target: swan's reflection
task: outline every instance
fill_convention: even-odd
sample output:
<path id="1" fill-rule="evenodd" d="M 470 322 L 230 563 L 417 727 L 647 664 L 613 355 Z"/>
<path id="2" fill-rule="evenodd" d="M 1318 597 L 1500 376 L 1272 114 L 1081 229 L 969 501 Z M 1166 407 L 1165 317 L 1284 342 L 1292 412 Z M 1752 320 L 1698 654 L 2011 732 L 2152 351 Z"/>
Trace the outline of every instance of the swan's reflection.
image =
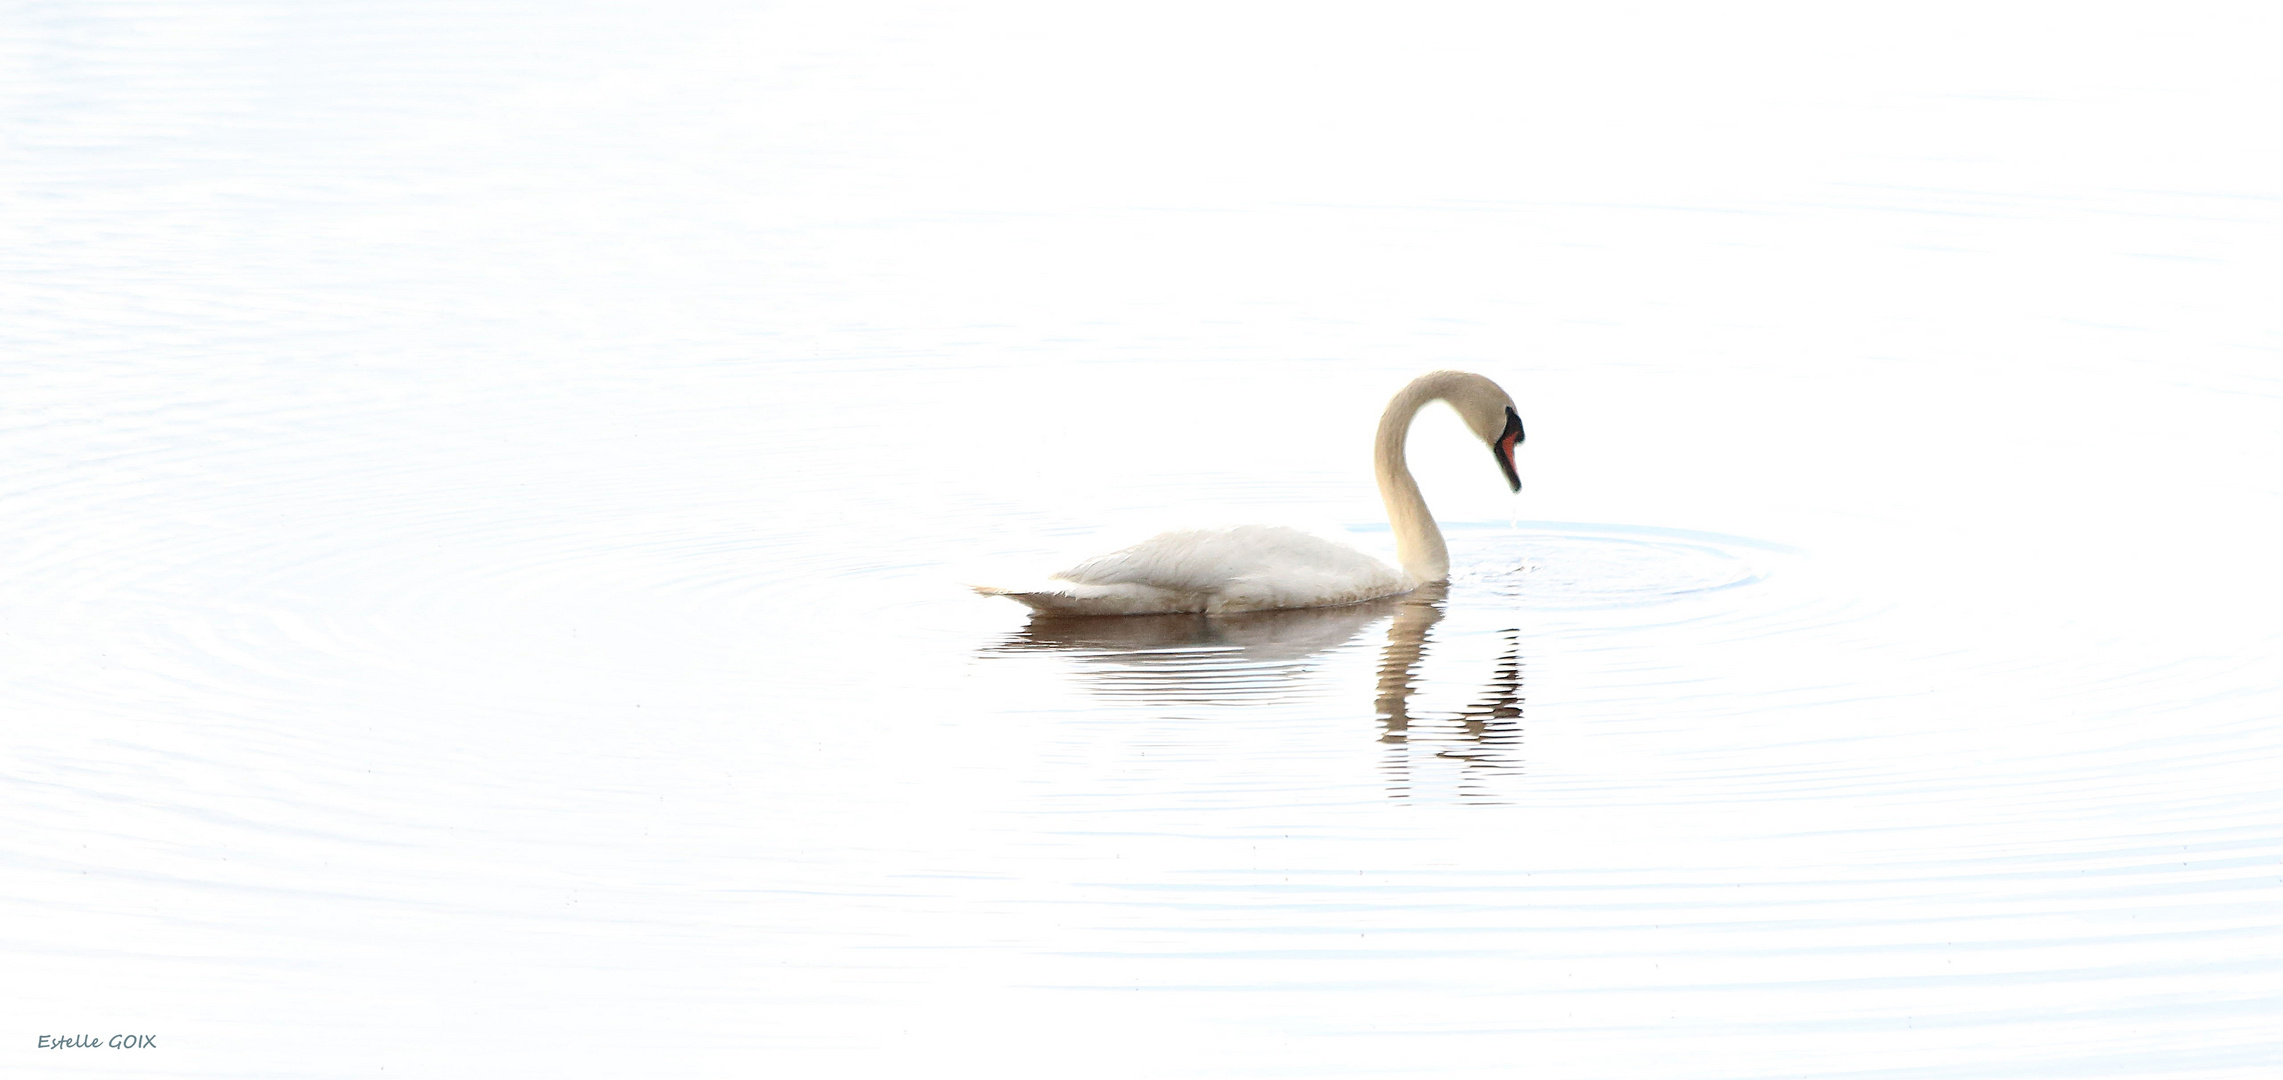
<path id="1" fill-rule="evenodd" d="M 1106 695 L 1168 705 L 1235 705 L 1301 696 L 1318 657 L 1351 641 L 1364 627 L 1397 611 L 1401 601 L 1392 598 L 1341 607 L 1257 612 L 1226 615 L 1063 616 L 1035 615 L 1024 629 L 998 647 L 1002 651 L 1054 650 L 1069 652 L 1087 670 L 1093 689 Z"/>
<path id="2" fill-rule="evenodd" d="M 1049 650 L 1067 653 L 1082 667 L 1094 691 L 1111 697 L 1167 706 L 1254 705 L 1306 697 L 1317 663 L 1377 621 L 1388 620 L 1387 636 L 1378 667 L 1374 706 L 1386 755 L 1384 767 L 1390 797 L 1411 798 L 1416 774 L 1457 768 L 1456 790 L 1463 799 L 1489 798 L 1495 776 L 1519 771 L 1522 665 L 1518 629 L 1502 630 L 1504 645 L 1488 685 L 1463 709 L 1421 708 L 1415 704 L 1431 631 L 1443 618 L 1447 587 L 1437 583 L 1403 596 L 1342 607 L 1209 616 L 1197 615 L 1079 617 L 1038 615 L 993 652 Z"/>

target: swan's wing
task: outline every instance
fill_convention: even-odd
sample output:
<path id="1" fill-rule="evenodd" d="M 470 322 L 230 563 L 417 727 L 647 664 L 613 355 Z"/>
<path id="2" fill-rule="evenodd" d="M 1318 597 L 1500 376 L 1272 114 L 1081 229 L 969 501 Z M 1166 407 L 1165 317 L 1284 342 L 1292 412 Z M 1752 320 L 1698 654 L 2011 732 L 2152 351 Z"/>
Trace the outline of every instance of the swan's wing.
<path id="1" fill-rule="evenodd" d="M 1256 526 L 1168 531 L 1122 550 L 1096 557 L 1053 576 L 1057 579 L 1087 584 L 1137 583 L 1181 591 L 1213 591 L 1241 577 L 1303 571 L 1356 575 L 1387 569 L 1382 563 L 1348 546 L 1292 527 Z"/>

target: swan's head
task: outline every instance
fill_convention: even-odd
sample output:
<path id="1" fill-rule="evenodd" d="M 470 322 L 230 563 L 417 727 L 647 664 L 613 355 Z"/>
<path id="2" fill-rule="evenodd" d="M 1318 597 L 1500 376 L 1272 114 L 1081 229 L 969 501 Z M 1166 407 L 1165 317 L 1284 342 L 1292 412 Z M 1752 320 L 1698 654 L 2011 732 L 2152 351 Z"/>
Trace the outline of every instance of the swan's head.
<path id="1" fill-rule="evenodd" d="M 1449 372 L 1443 396 L 1475 434 L 1489 445 L 1512 491 L 1518 492 L 1521 486 L 1514 458 L 1515 451 L 1524 439 L 1523 426 L 1512 398 L 1490 379 L 1470 373 Z"/>

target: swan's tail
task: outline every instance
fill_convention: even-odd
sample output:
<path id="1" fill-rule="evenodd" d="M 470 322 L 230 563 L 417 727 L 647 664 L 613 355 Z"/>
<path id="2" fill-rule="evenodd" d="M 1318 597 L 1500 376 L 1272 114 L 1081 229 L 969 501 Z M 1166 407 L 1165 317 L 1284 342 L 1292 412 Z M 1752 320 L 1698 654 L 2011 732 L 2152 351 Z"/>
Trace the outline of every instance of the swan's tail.
<path id="1" fill-rule="evenodd" d="M 970 587 L 979 595 L 1006 597 L 1020 602 L 1039 612 L 1054 613 L 1071 611 L 1077 598 L 1050 590 L 1041 589 L 1035 590 L 1010 589 L 991 586 L 975 585 Z"/>
<path id="2" fill-rule="evenodd" d="M 1052 588 L 1012 589 L 988 586 L 969 586 L 977 593 L 986 596 L 1002 596 L 1021 602 L 1039 613 L 1061 615 L 1145 614 L 1205 610 L 1202 599 L 1138 584 L 1093 585 L 1075 582 L 1057 581 Z"/>

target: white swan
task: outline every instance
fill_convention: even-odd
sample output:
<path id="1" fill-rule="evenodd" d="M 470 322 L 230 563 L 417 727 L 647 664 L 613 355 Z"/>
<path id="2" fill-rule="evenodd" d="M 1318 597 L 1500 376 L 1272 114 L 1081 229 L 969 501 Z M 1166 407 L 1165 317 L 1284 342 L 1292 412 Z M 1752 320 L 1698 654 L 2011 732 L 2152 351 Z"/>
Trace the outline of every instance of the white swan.
<path id="1" fill-rule="evenodd" d="M 1256 525 L 1171 531 L 1056 574 L 1036 589 L 976 587 L 979 593 L 1014 598 L 1041 612 L 1060 615 L 1211 614 L 1342 605 L 1403 593 L 1449 577 L 1445 542 L 1406 465 L 1405 442 L 1414 416 L 1431 401 L 1446 401 L 1491 449 L 1512 490 L 1520 490 L 1512 453 L 1525 436 L 1511 398 L 1490 379 L 1466 372 L 1436 371 L 1415 379 L 1392 398 L 1379 423 L 1374 446 L 1375 473 L 1395 536 L 1400 570 L 1351 548 L 1289 527 Z"/>

